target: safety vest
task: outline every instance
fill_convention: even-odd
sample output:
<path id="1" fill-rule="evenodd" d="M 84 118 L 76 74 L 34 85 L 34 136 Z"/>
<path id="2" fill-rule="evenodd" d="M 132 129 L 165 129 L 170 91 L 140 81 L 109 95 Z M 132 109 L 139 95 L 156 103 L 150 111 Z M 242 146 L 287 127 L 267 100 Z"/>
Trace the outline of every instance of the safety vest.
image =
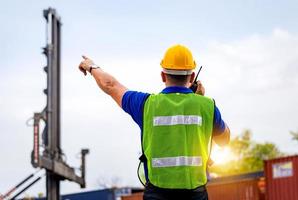
<path id="1" fill-rule="evenodd" d="M 169 94 L 164 94 L 150 95 L 146 101 L 144 107 L 142 144 L 143 152 L 147 160 L 148 178 L 151 184 L 161 188 L 180 189 L 192 189 L 206 184 L 207 180 L 206 171 L 207 162 L 210 153 L 211 139 L 213 126 L 214 104 L 212 99 L 192 93 L 187 94 L 177 93 L 171 93 Z"/>

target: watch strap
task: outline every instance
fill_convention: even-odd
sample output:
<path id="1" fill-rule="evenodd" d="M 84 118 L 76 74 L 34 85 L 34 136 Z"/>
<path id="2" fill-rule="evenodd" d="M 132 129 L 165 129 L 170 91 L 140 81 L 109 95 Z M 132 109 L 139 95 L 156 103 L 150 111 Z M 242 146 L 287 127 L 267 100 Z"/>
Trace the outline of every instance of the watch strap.
<path id="1" fill-rule="evenodd" d="M 90 66 L 89 71 L 90 73 L 90 75 L 93 69 L 97 69 L 100 68 L 100 67 L 94 64 Z"/>

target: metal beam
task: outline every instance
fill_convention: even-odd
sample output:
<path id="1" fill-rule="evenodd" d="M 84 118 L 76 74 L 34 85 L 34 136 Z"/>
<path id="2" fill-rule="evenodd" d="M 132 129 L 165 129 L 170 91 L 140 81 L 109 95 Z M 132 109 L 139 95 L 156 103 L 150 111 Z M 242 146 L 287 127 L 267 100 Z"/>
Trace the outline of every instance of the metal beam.
<path id="1" fill-rule="evenodd" d="M 62 158 L 61 141 L 61 122 L 60 118 L 61 106 L 60 100 L 61 86 L 61 30 L 61 21 L 55 10 L 51 8 L 44 10 L 43 15 L 47 22 L 47 43 L 43 53 L 47 56 L 47 66 L 43 68 L 47 75 L 47 88 L 43 91 L 47 96 L 47 104 L 44 110 L 40 113 L 34 113 L 34 146 L 32 154 L 32 160 L 31 160 L 33 167 L 46 168 L 46 182 L 47 200 L 59 200 L 60 190 L 60 181 L 66 179 L 78 183 L 82 188 L 86 186 L 85 179 L 85 155 L 89 153 L 89 149 L 83 149 L 81 152 L 82 155 L 81 176 L 76 175 L 75 170 L 64 162 Z M 43 132 L 43 144 L 44 150 L 42 155 L 40 155 L 39 144 L 39 126 L 40 120 L 44 120 L 45 124 L 45 128 Z"/>
<path id="2" fill-rule="evenodd" d="M 65 163 L 63 162 L 50 159 L 43 156 L 41 156 L 40 159 L 40 165 L 47 170 L 50 171 L 58 176 L 60 176 L 60 179 L 66 179 L 70 181 L 73 181 L 81 185 L 81 186 L 85 185 L 85 179 L 75 174 L 75 169 L 69 166 Z"/>
<path id="3" fill-rule="evenodd" d="M 49 9 L 44 11 L 44 16 L 48 23 L 47 44 L 46 48 L 47 52 L 47 65 L 48 69 L 47 78 L 47 98 L 46 117 L 48 144 L 45 154 L 45 156 L 48 156 L 52 159 L 57 160 L 61 160 L 60 139 L 60 54 L 60 25 L 61 27 L 60 19 L 57 15 L 54 9 L 49 8 Z M 47 169 L 46 176 L 47 198 L 49 200 L 59 200 L 60 192 L 60 177 L 54 172 Z"/>

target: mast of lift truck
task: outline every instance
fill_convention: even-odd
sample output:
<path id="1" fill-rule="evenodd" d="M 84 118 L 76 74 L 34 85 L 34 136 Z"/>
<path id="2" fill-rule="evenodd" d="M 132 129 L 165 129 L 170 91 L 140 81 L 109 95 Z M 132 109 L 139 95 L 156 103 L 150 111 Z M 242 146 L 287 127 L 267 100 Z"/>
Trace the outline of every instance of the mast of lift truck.
<path id="1" fill-rule="evenodd" d="M 74 169 L 65 163 L 65 162 L 62 158 L 63 153 L 61 147 L 60 113 L 61 109 L 60 104 L 60 88 L 61 78 L 60 73 L 61 67 L 60 63 L 61 59 L 61 19 L 57 14 L 55 9 L 49 8 L 42 13 L 47 22 L 47 43 L 45 48 L 43 48 L 43 52 L 47 58 L 47 66 L 43 68 L 47 75 L 47 89 L 43 90 L 47 97 L 47 104 L 43 111 L 39 113 L 34 113 L 34 142 L 31 162 L 34 167 L 46 168 L 46 190 L 47 200 L 59 200 L 60 190 L 60 181 L 66 179 L 76 182 L 83 188 L 85 187 L 85 155 L 89 153 L 89 149 L 82 149 L 81 152 L 82 159 L 81 170 L 81 176 L 76 175 Z M 42 145 L 44 149 L 41 156 L 39 146 L 40 148 L 40 142 L 39 125 L 41 119 L 45 122 L 45 127 L 42 134 Z"/>

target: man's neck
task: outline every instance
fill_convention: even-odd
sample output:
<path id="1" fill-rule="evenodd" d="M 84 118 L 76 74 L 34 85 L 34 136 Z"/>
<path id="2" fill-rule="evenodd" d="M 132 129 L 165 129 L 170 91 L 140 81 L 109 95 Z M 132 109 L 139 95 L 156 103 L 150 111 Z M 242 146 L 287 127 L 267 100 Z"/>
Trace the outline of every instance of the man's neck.
<path id="1" fill-rule="evenodd" d="M 189 87 L 189 86 L 188 82 L 187 84 L 183 84 L 171 83 L 167 82 L 165 83 L 166 87 L 175 87 L 173 86 L 182 87 Z"/>

